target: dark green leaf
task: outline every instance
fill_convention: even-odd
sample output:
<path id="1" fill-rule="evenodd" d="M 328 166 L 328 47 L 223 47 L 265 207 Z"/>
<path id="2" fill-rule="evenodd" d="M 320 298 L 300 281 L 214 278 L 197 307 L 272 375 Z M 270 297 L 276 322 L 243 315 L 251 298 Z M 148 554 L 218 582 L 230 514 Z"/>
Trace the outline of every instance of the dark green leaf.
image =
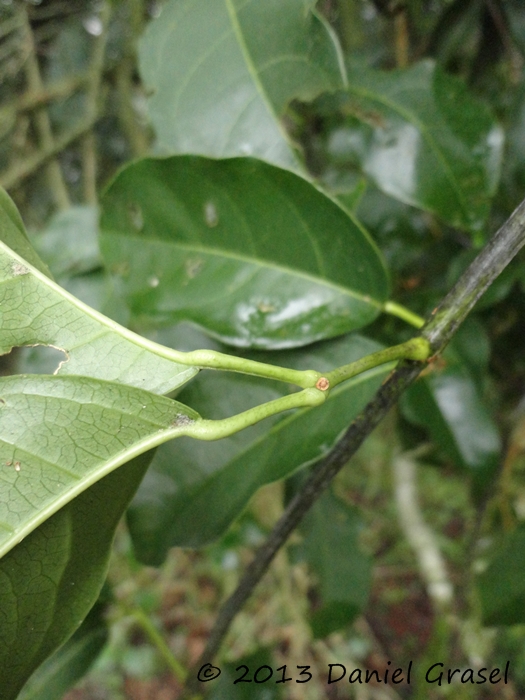
<path id="1" fill-rule="evenodd" d="M 2 681 L 2 700 L 15 700 L 24 684 L 39 665 L 75 632 L 96 601 L 106 576 L 110 549 L 117 524 L 152 458 L 150 453 L 140 456 L 94 485 L 48 519 L 0 560 L 0 677 Z"/>
<path id="2" fill-rule="evenodd" d="M 499 459 L 501 447 L 499 432 L 480 396 L 475 382 L 466 365 L 462 363 L 451 353 L 445 353 L 446 364 L 443 368 L 436 367 L 427 375 L 411 386 L 401 399 L 401 407 L 406 418 L 411 422 L 428 430 L 434 442 L 450 460 L 471 471 L 476 483 L 480 485 L 493 475 Z"/>
<path id="3" fill-rule="evenodd" d="M 145 159 L 129 166 L 114 180 L 103 201 L 101 252 L 113 272 L 123 275 L 127 298 L 136 322 L 167 326 L 185 319 L 193 321 L 230 344 L 263 348 L 294 347 L 346 332 L 371 322 L 378 314 L 388 294 L 386 274 L 379 253 L 364 230 L 333 201 L 297 175 L 251 159 L 212 160 L 183 156 L 166 159 Z"/>
<path id="4" fill-rule="evenodd" d="M 475 97 L 459 79 L 446 74 L 431 61 L 424 61 L 407 69 L 383 72 L 359 68 L 350 72 L 348 93 L 340 96 L 340 108 L 348 118 L 331 132 L 328 148 L 339 161 L 352 162 L 359 166 L 380 189 L 399 200 L 434 213 L 450 224 L 476 232 L 482 229 L 498 184 L 503 147 L 503 133 L 488 108 Z"/>
<path id="5" fill-rule="evenodd" d="M 274 417 L 233 436 L 212 444 L 182 438 L 161 447 L 128 513 L 128 521 L 138 557 L 147 564 L 160 564 L 170 546 L 199 547 L 220 536 L 239 514 L 255 491 L 264 484 L 284 478 L 295 470 L 322 457 L 340 434 L 373 395 L 389 369 L 382 367 L 340 385 L 332 391 L 327 402 L 313 411 L 308 409 L 284 416 Z M 219 419 L 287 393 L 286 387 L 267 383 L 254 377 L 201 373 L 178 397 L 204 411 L 206 418 Z M 298 369 L 315 368 L 323 372 L 379 349 L 377 344 L 362 337 L 349 336 L 342 339 L 322 344 L 300 351 L 272 353 L 271 359 L 278 364 Z"/>
<path id="6" fill-rule="evenodd" d="M 354 510 L 328 492 L 322 496 L 304 519 L 300 529 L 304 539 L 300 549 L 317 578 L 319 584 L 320 606 L 314 613 L 311 622 L 314 633 L 317 637 L 322 637 L 351 623 L 366 605 L 371 584 L 371 559 L 362 552 L 358 542 L 359 532 L 362 527 L 362 520 Z"/>
<path id="7" fill-rule="evenodd" d="M 108 638 L 108 626 L 104 616 L 105 606 L 101 603 L 96 603 L 82 624 L 68 641 L 64 644 L 36 670 L 24 687 L 17 700 L 61 700 L 66 692 L 85 675 L 104 647 Z"/>
<path id="8" fill-rule="evenodd" d="M 312 13 L 316 0 L 250 0 L 219 0 L 211 3 L 204 0 L 170 0 L 164 7 L 160 17 L 151 23 L 140 45 L 140 66 L 144 81 L 153 93 L 149 103 L 149 111 L 157 134 L 159 152 L 166 154 L 197 154 L 215 157 L 250 155 L 298 172 L 304 171 L 280 121 L 287 104 L 293 97 L 307 100 L 326 90 L 342 87 L 344 80 L 340 51 L 333 33 L 322 19 Z"/>
<path id="9" fill-rule="evenodd" d="M 478 588 L 481 601 L 483 618 L 485 625 L 509 625 L 525 623 L 525 526 L 522 525 L 512 533 L 506 535 L 504 539 L 497 543 L 488 567 L 478 579 Z"/>

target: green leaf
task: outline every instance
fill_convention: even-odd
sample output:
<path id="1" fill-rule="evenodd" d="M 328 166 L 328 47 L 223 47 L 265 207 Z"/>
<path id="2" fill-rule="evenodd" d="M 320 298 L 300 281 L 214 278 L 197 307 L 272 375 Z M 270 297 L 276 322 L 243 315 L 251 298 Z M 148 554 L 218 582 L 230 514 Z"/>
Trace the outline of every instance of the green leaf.
<path id="1" fill-rule="evenodd" d="M 494 555 L 490 562 L 488 567 L 478 578 L 477 585 L 480 597 L 484 624 L 489 625 L 511 625 L 525 623 L 525 526 L 522 524 L 513 532 L 504 537 L 493 550 Z"/>
<path id="2" fill-rule="evenodd" d="M 117 470 L 91 487 L 47 520 L 0 560 L 0 677 L 2 681 L 2 700 L 15 700 L 24 684 L 39 665 L 75 632 L 97 599 L 106 576 L 110 550 L 117 524 L 145 471 L 152 454 L 143 454 L 130 462 L 125 469 Z M 60 674 L 57 683 L 63 682 L 67 676 Z M 6 468 L 2 462 L 4 477 Z"/>
<path id="3" fill-rule="evenodd" d="M 102 266 L 102 261 L 98 246 L 98 212 L 95 206 L 75 206 L 55 214 L 42 232 L 32 235 L 31 242 L 41 257 L 48 265 L 55 278 L 60 281 L 71 276 L 90 272 Z"/>
<path id="4" fill-rule="evenodd" d="M 425 60 L 407 69 L 387 72 L 358 68 L 349 72 L 349 85 L 346 94 L 339 93 L 340 110 L 348 117 L 329 133 L 328 151 L 340 162 L 352 162 L 360 167 L 379 189 L 404 202 L 434 213 L 451 225 L 477 232 L 482 228 L 489 212 L 490 202 L 498 186 L 503 149 L 503 132 L 486 106 L 470 92 L 460 80 L 445 73 L 431 61 Z"/>
<path id="5" fill-rule="evenodd" d="M 54 513 L 90 486 L 115 469 L 166 439 L 177 436 L 182 428 L 200 417 L 194 411 L 170 399 L 125 385 L 78 376 L 21 375 L 0 378 L 0 468 L 2 475 L 0 486 L 0 558 Z"/>
<path id="6" fill-rule="evenodd" d="M 498 430 L 482 400 L 475 382 L 466 366 L 450 352 L 445 354 L 446 365 L 441 368 L 433 368 L 430 374 L 420 379 L 405 392 L 400 403 L 404 416 L 411 422 L 427 429 L 436 445 L 455 463 L 471 471 L 476 483 L 480 486 L 492 476 L 498 464 L 501 448 L 501 442 Z"/>
<path id="7" fill-rule="evenodd" d="M 212 445 L 183 438 L 160 446 L 149 471 L 128 512 L 128 522 L 138 558 L 146 564 L 160 565 L 170 546 L 199 547 L 219 537 L 239 514 L 255 491 L 264 484 L 284 478 L 297 469 L 318 460 L 327 452 L 338 436 L 375 393 L 390 367 L 382 366 L 336 387 L 322 406 L 272 418 Z M 286 386 L 269 384 L 254 377 L 201 373 L 178 397 L 205 411 L 207 417 L 218 419 L 246 409 L 255 404 L 276 398 L 286 393 Z M 373 341 L 357 336 L 348 336 L 339 340 L 317 345 L 300 351 L 272 353 L 272 359 L 282 365 L 300 369 L 315 365 L 321 372 L 361 357 L 380 348 Z"/>
<path id="8" fill-rule="evenodd" d="M 149 112 L 158 137 L 157 149 L 164 154 L 197 154 L 219 158 L 248 155 L 302 173 L 303 167 L 294 151 L 281 121 L 287 103 L 294 98 L 309 100 L 321 92 L 344 86 L 344 69 L 336 39 L 328 24 L 313 12 L 316 0 L 218 0 L 212 3 L 202 0 L 171 0 L 164 7 L 160 17 L 152 22 L 142 40 L 139 53 L 141 74 L 146 85 L 154 93 L 149 102 Z"/>
<path id="9" fill-rule="evenodd" d="M 182 156 L 165 159 L 144 159 L 123 169 L 103 198 L 101 250 L 112 272 L 122 274 L 126 296 L 136 324 L 170 325 L 186 319 L 205 327 L 209 332 L 231 345 L 264 348 L 293 347 L 341 334 L 370 323 L 380 311 L 389 291 L 381 256 L 365 231 L 332 200 L 296 175 L 252 159 L 210 160 L 198 157 Z"/>
<path id="10" fill-rule="evenodd" d="M 157 355 L 157 349 L 152 351 L 151 344 L 88 307 L 53 282 L 48 277 L 17 254 L 2 241 L 8 240 L 20 249 L 19 243 L 26 237 L 22 229 L 15 228 L 10 215 L 11 200 L 1 200 L 0 205 L 0 341 L 0 355 L 7 353 L 14 347 L 28 345 L 54 346 L 65 353 L 64 361 L 57 370 L 57 374 L 76 374 L 123 382 L 159 393 L 168 393 L 194 376 L 197 370 Z M 37 262 L 28 243 L 23 250 L 33 262 Z"/>
<path id="11" fill-rule="evenodd" d="M 122 325 L 128 325 L 129 313 L 124 301 L 120 297 L 113 277 L 104 269 L 98 241 L 99 232 L 98 219 L 98 209 L 93 206 L 73 206 L 66 210 L 58 212 L 49 222 L 44 230 L 31 236 L 31 241 L 35 248 L 49 267 L 58 283 L 71 294 L 92 308 L 108 316 Z"/>
<path id="12" fill-rule="evenodd" d="M 81 625 L 69 640 L 64 644 L 35 671 L 24 687 L 17 700 L 61 700 L 66 692 L 85 675 L 99 655 L 106 643 L 109 635 L 108 625 L 104 615 L 106 608 L 104 604 L 97 602 Z"/>
<path id="13" fill-rule="evenodd" d="M 361 518 L 355 511 L 329 492 L 322 496 L 304 519 L 300 529 L 305 541 L 297 548 L 303 554 L 318 580 L 321 605 L 314 613 L 311 620 L 312 627 L 316 637 L 323 637 L 351 623 L 367 604 L 371 581 L 371 559 L 363 553 L 359 545 L 358 537 L 363 525 Z"/>

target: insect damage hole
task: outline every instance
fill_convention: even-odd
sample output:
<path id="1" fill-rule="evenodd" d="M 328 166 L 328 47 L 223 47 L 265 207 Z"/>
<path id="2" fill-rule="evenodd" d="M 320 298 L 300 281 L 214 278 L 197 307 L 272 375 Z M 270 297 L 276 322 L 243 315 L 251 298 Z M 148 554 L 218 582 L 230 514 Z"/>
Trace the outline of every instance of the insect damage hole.
<path id="1" fill-rule="evenodd" d="M 15 365 L 18 373 L 25 374 L 55 374 L 63 363 L 67 362 L 69 358 L 66 352 L 60 348 L 54 346 L 40 345 L 28 346 L 13 349 L 16 351 L 16 358 Z"/>

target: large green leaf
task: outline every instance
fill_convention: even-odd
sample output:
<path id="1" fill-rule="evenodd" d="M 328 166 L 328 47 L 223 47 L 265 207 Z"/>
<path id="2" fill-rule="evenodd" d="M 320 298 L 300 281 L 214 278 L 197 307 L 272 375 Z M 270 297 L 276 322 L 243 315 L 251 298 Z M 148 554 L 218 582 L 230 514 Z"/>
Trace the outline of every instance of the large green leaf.
<path id="1" fill-rule="evenodd" d="M 509 534 L 493 548 L 492 555 L 488 568 L 480 576 L 477 582 L 481 603 L 484 623 L 488 625 L 509 625 L 525 623 L 525 527 L 522 523 L 519 528 Z"/>
<path id="2" fill-rule="evenodd" d="M 212 445 L 184 438 L 162 445 L 157 452 L 150 469 L 128 512 L 128 522 L 138 557 L 147 564 L 160 564 L 171 546 L 199 547 L 219 537 L 239 514 L 252 495 L 261 485 L 284 478 L 302 466 L 314 462 L 325 454 L 341 432 L 364 406 L 378 388 L 390 367 L 382 366 L 336 387 L 322 406 L 272 418 Z M 269 384 L 254 377 L 201 373 L 180 395 L 181 399 L 206 412 L 206 417 L 219 419 L 264 401 L 273 399 L 286 393 L 286 387 Z M 359 336 L 348 336 L 338 340 L 316 345 L 303 350 L 272 353 L 272 358 L 281 365 L 301 369 L 314 366 L 321 371 L 352 361 L 378 349 L 378 344 Z"/>
<path id="3" fill-rule="evenodd" d="M 493 475 L 499 461 L 501 446 L 501 441 L 497 427 L 484 404 L 473 376 L 465 363 L 459 360 L 458 356 L 449 351 L 445 356 L 447 365 L 441 368 L 437 367 L 427 376 L 421 378 L 406 391 L 401 400 L 401 407 L 406 418 L 413 423 L 427 429 L 435 443 L 448 458 L 471 472 L 477 487 L 482 487 Z"/>
<path id="4" fill-rule="evenodd" d="M 0 204 L 0 354 L 8 353 L 13 347 L 29 345 L 53 346 L 65 352 L 64 361 L 57 370 L 57 374 L 78 374 L 123 382 L 159 393 L 167 393 L 190 379 L 198 370 L 161 357 L 151 350 L 146 341 L 88 307 L 53 282 L 44 274 L 3 242 L 7 240 L 20 249 L 19 241 L 23 241 L 24 233 L 10 215 L 9 207 L 15 206 L 7 199 Z M 28 242 L 23 252 L 36 264 L 36 256 Z"/>
<path id="5" fill-rule="evenodd" d="M 2 474 L 0 485 L 0 557 L 7 552 L 68 502 L 116 468 L 166 439 L 177 436 L 184 427 L 198 418 L 198 414 L 179 403 L 127 385 L 75 376 L 19 375 L 0 378 L 0 467 Z"/>
<path id="6" fill-rule="evenodd" d="M 69 640 L 56 650 L 32 675 L 25 685 L 17 700 L 62 700 L 66 691 L 85 675 L 102 650 L 108 640 L 109 634 L 108 622 L 105 618 L 106 607 L 102 602 L 97 602 L 84 621 Z"/>
<path id="7" fill-rule="evenodd" d="M 407 69 L 388 72 L 358 68 L 349 72 L 349 86 L 346 93 L 339 93 L 337 98 L 341 112 L 347 116 L 330 130 L 328 152 L 338 163 L 353 163 L 361 168 L 376 185 L 386 193 L 404 202 L 433 212 L 452 225 L 476 231 L 482 228 L 489 211 L 490 202 L 497 189 L 503 151 L 503 133 L 488 108 L 470 92 L 460 80 L 445 73 L 428 59 Z M 335 105 L 333 98 L 327 98 L 326 109 L 330 119 Z"/>
<path id="8" fill-rule="evenodd" d="M 326 23 L 313 12 L 314 0 L 172 0 L 164 6 L 160 17 L 152 22 L 142 40 L 139 53 L 142 78 L 153 94 L 149 102 L 149 112 L 157 134 L 159 152 L 167 154 L 197 154 L 215 157 L 250 155 L 295 171 L 303 170 L 284 129 L 281 118 L 287 104 L 293 97 L 307 100 L 324 91 L 344 86 L 344 69 L 336 39 Z"/>
<path id="9" fill-rule="evenodd" d="M 0 560 L 0 672 L 2 700 L 14 700 L 35 669 L 69 637 L 74 633 L 96 601 L 106 576 L 110 550 L 116 526 L 145 471 L 149 463 L 150 454 L 143 454 L 90 488 L 47 520 Z M 2 460 L 3 480 L 7 468 Z"/>
<path id="10" fill-rule="evenodd" d="M 389 291 L 385 270 L 377 249 L 363 229 L 334 202 L 300 177 L 253 159 L 210 160 L 198 157 L 182 156 L 165 159 L 145 159 L 126 167 L 115 180 L 103 199 L 101 251 L 112 271 L 123 276 L 127 298 L 136 322 L 167 326 L 185 319 L 201 325 L 229 344 L 264 348 L 292 347 L 341 334 L 371 322 L 381 309 Z"/>
<path id="11" fill-rule="evenodd" d="M 301 532 L 305 538 L 299 548 L 318 580 L 318 589 L 320 604 L 313 614 L 311 622 L 316 637 L 322 637 L 351 623 L 367 604 L 371 582 L 371 558 L 364 553 L 359 545 L 359 533 L 363 526 L 362 520 L 356 512 L 328 491 L 319 500 L 307 515 L 301 525 Z"/>

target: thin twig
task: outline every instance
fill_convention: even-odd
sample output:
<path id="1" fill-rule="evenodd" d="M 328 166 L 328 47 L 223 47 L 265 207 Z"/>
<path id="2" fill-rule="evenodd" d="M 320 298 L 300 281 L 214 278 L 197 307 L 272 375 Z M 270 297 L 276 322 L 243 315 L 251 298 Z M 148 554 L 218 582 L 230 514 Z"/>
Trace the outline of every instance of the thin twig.
<path id="1" fill-rule="evenodd" d="M 368 436 L 388 412 L 408 386 L 417 378 L 423 367 L 422 363 L 406 362 L 400 364 L 326 457 L 315 466 L 306 481 L 290 503 L 264 544 L 260 547 L 233 594 L 227 599 L 220 610 L 206 647 L 189 675 L 188 690 L 194 693 L 198 685 L 196 671 L 203 665 L 213 660 L 233 620 L 265 573 L 276 554 L 299 523 L 342 467 L 347 463 Z M 525 243 L 525 199 L 476 258 L 442 302 L 433 312 L 431 319 L 423 328 L 421 333 L 430 343 L 434 353 L 442 351 L 479 298 Z"/>
<path id="2" fill-rule="evenodd" d="M 30 92 L 40 92 L 44 89 L 32 31 L 26 9 L 24 13 L 25 19 L 26 39 L 28 46 L 28 54 L 25 66 L 27 82 Z M 48 182 L 58 209 L 67 209 L 70 205 L 68 190 L 63 177 L 60 165 L 55 158 L 51 158 L 47 165 L 47 172 Z M 34 120 L 41 148 L 51 150 L 54 146 L 54 139 L 49 114 L 44 106 L 35 110 Z"/>
<path id="3" fill-rule="evenodd" d="M 102 31 L 95 41 L 88 77 L 86 100 L 88 113 L 97 114 L 99 111 L 100 91 L 104 66 L 105 51 L 108 37 L 108 30 L 111 13 L 110 5 L 106 2 L 101 6 L 100 18 L 102 25 Z M 97 172 L 96 139 L 94 131 L 90 129 L 82 140 L 82 163 L 84 198 L 87 204 L 97 205 Z"/>
<path id="4" fill-rule="evenodd" d="M 150 146 L 147 133 L 140 123 L 134 104 L 134 74 L 137 63 L 136 49 L 138 37 L 142 34 L 144 27 L 144 8 L 141 0 L 130 0 L 125 7 L 129 29 L 124 47 L 124 55 L 115 72 L 118 104 L 118 116 L 121 128 L 130 145 L 132 153 L 136 158 L 145 154 Z"/>
<path id="5" fill-rule="evenodd" d="M 0 176 L 0 186 L 6 189 L 11 189 L 17 187 L 28 177 L 34 173 L 48 161 L 74 143 L 93 127 L 97 119 L 97 115 L 95 114 L 90 116 L 64 134 L 54 140 L 54 144 L 48 148 L 44 148 L 28 157 L 22 163 L 17 163 L 13 166 L 5 171 Z"/>
<path id="6" fill-rule="evenodd" d="M 30 90 L 11 102 L 3 105 L 0 111 L 0 113 L 6 110 L 14 110 L 19 113 L 36 109 L 44 106 L 53 101 L 64 99 L 72 95 L 85 85 L 88 79 L 88 74 L 73 76 L 69 76 L 53 83 L 35 90 Z"/>

